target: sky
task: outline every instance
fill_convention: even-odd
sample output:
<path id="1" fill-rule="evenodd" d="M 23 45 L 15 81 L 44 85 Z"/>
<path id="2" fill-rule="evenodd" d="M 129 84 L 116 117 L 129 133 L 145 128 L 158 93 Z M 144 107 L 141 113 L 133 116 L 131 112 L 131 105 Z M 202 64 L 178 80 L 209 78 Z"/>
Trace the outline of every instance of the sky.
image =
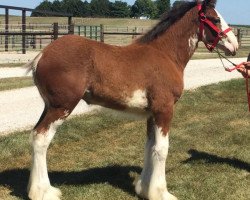
<path id="1" fill-rule="evenodd" d="M 250 25 L 250 1 L 248 0 L 218 0 L 218 2 L 216 8 L 221 14 L 229 24 L 233 24 Z M 35 8 L 43 0 L 0 0 L 0 4 L 3 5 L 8 5 L 20 7 Z M 129 3 L 127 4 L 133 5 L 135 1 L 136 0 L 124 0 L 122 1 Z M 0 9 L 0 14 L 4 14 L 4 10 Z M 17 14 L 12 12 L 14 11 L 10 11 L 10 14 Z M 176 0 L 171 0 L 171 4 L 172 3 Z"/>

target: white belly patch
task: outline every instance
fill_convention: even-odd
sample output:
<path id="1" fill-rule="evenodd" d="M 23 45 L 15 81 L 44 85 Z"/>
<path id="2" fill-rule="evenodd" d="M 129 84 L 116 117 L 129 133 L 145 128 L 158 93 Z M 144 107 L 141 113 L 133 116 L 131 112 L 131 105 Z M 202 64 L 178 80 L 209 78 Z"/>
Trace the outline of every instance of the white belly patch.
<path id="1" fill-rule="evenodd" d="M 126 104 L 127 104 L 129 108 L 135 108 L 146 109 L 144 108 L 148 107 L 148 103 L 146 91 L 141 90 L 137 90 L 133 93 L 132 97 L 126 99 Z"/>

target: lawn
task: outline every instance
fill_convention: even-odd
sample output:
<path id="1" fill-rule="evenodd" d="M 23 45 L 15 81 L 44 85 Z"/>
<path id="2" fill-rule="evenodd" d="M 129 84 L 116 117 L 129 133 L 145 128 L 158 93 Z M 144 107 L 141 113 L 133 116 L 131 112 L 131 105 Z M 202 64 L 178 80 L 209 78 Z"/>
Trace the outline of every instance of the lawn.
<path id="1" fill-rule="evenodd" d="M 244 90 L 244 81 L 240 79 L 203 87 L 195 90 L 186 91 L 176 106 L 170 137 L 170 147 L 166 170 L 169 190 L 181 200 L 248 200 L 250 195 L 250 148 L 249 143 L 250 139 L 249 130 L 250 124 L 246 98 Z M 73 118 L 66 121 L 59 129 L 48 151 L 48 166 L 51 183 L 63 191 L 63 199 L 70 200 L 118 200 L 137 200 L 133 187 L 134 180 L 138 177 L 143 165 L 143 152 L 145 141 L 145 133 L 146 129 L 144 121 L 135 121 L 114 116 L 108 113 L 100 112 Z M 29 131 L 24 131 L 0 138 L 0 199 L 8 200 L 27 199 L 26 188 L 28 180 L 30 160 Z"/>
<path id="2" fill-rule="evenodd" d="M 31 77 L 17 77 L 13 78 L 0 78 L 0 91 L 15 89 L 19 89 L 20 88 L 32 86 L 34 85 L 33 80 Z"/>
<path id="3" fill-rule="evenodd" d="M 25 64 L 27 63 L 0 63 L 0 68 L 6 68 L 17 67 L 21 67 Z"/>

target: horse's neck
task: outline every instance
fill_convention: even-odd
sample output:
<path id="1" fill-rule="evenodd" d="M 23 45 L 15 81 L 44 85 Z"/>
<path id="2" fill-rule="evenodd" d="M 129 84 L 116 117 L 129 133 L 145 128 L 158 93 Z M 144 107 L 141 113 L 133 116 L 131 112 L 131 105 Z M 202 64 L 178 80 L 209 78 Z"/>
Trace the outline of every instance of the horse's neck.
<path id="1" fill-rule="evenodd" d="M 171 26 L 167 31 L 167 32 L 154 41 L 153 44 L 154 46 L 167 54 L 177 65 L 179 67 L 183 70 L 194 53 L 198 45 L 198 36 L 197 32 L 198 32 L 197 22 L 197 18 L 198 18 L 195 8 L 190 11 L 181 19 L 176 23 Z"/>

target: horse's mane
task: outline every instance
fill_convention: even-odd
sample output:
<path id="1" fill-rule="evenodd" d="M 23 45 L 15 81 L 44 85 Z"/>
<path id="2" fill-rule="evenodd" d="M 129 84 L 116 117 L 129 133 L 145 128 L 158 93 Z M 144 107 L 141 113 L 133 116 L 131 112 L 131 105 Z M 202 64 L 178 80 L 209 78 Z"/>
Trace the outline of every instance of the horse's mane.
<path id="1" fill-rule="evenodd" d="M 181 3 L 177 6 L 175 6 L 169 11 L 164 13 L 160 20 L 160 22 L 151 30 L 143 36 L 140 38 L 138 40 L 139 43 L 147 43 L 155 39 L 161 35 L 172 25 L 179 20 L 191 9 L 197 5 L 197 2 L 188 2 L 186 1 Z"/>

